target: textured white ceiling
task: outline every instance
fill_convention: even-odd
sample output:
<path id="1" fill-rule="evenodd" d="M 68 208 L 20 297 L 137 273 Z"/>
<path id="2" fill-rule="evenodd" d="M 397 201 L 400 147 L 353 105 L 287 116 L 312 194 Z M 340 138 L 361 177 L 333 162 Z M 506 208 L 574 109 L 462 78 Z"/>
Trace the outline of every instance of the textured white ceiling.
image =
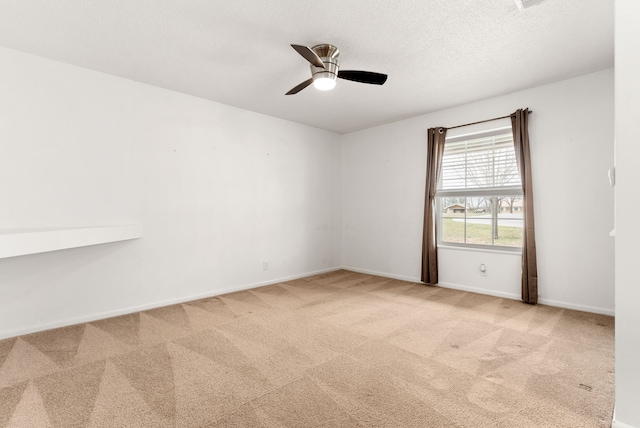
<path id="1" fill-rule="evenodd" d="M 548 0 L 520 12 L 513 0 L 296 0 L 0 0 L 0 46 L 2 46 L 313 126 L 343 133 L 584 74 L 613 66 L 613 0 Z M 341 80 L 332 92 L 320 92 L 311 87 L 293 96 L 284 96 L 289 89 L 310 77 L 309 65 L 288 44 L 313 45 L 327 42 L 339 46 L 341 68 L 381 72 L 390 75 L 384 87 Z"/>

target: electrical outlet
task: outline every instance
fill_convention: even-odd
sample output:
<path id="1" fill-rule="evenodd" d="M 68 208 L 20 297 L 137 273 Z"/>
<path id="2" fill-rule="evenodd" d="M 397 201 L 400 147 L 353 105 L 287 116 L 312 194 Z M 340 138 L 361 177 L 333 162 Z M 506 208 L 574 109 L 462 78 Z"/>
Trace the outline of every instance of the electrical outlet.
<path id="1" fill-rule="evenodd" d="M 481 264 L 479 268 L 481 277 L 482 276 L 487 276 L 487 268 L 485 264 L 483 264 L 485 263 Z"/>
<path id="2" fill-rule="evenodd" d="M 263 270 L 269 270 L 269 262 L 267 261 L 263 261 Z"/>

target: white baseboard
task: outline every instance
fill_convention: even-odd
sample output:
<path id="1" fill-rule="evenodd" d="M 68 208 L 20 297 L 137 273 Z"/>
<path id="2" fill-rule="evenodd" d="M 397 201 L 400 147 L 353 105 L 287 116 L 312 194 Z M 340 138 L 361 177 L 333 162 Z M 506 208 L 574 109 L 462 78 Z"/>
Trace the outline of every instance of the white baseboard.
<path id="1" fill-rule="evenodd" d="M 331 272 L 342 269 L 341 267 L 333 267 L 325 269 L 256 283 L 240 285 L 205 293 L 172 299 L 165 300 L 116 310 L 103 312 L 80 317 L 70 318 L 9 331 L 0 331 L 0 340 L 57 328 L 69 326 L 133 313 L 186 302 L 225 294 L 293 280 L 300 278 Z"/>
<path id="2" fill-rule="evenodd" d="M 548 299 L 541 298 L 537 299 L 539 304 L 568 309 L 586 312 L 615 316 L 615 311 L 611 309 L 577 304 Z M 521 300 L 521 296 L 517 294 L 497 291 L 489 289 L 465 286 L 459 284 L 439 283 L 438 285 L 442 287 L 455 289 L 472 292 L 516 300 Z"/>
<path id="3" fill-rule="evenodd" d="M 637 428 L 630 425 L 625 424 L 614 420 L 611 427 L 614 428 Z"/>
<path id="4" fill-rule="evenodd" d="M 473 287 L 460 284 L 440 282 L 437 285 L 441 287 L 482 294 L 515 300 L 521 300 L 520 294 L 498 291 L 485 288 Z M 540 298 L 538 303 L 550 306 L 613 316 L 615 315 L 615 311 L 611 309 L 577 304 L 569 303 L 555 300 Z M 420 278 L 404 276 L 364 269 L 344 266 L 343 269 L 361 273 L 408 281 L 421 283 Z"/>
<path id="5" fill-rule="evenodd" d="M 411 277 L 398 275 L 370 270 L 346 266 L 343 266 L 342 269 L 343 269 L 355 272 L 360 273 L 378 276 L 384 277 L 392 279 L 396 279 L 405 281 L 421 283 L 420 279 L 416 277 Z"/>
<path id="6" fill-rule="evenodd" d="M 488 289 L 466 286 L 458 284 L 440 282 L 436 285 L 443 288 L 455 289 L 458 290 L 483 294 L 510 299 L 519 300 L 521 296 L 511 293 L 506 293 Z M 384 277 L 393 279 L 397 279 L 412 282 L 421 283 L 420 279 L 416 277 L 413 277 L 398 275 L 382 272 L 345 266 L 343 269 L 356 272 Z"/>
<path id="7" fill-rule="evenodd" d="M 470 292 L 512 299 L 519 300 L 520 296 L 510 293 L 505 293 L 487 289 L 466 286 L 458 284 L 440 282 L 436 285 L 443 288 L 453 289 Z M 388 278 L 420 283 L 422 282 L 419 278 L 392 274 L 388 273 L 345 266 L 343 269 L 361 273 L 379 276 Z"/>
<path id="8" fill-rule="evenodd" d="M 440 283 L 436 284 L 441 287 L 476 293 L 514 300 L 520 300 L 520 296 L 514 293 L 503 292 L 490 289 L 483 288 L 477 287 L 472 287 L 459 284 L 438 282 Z"/>
<path id="9" fill-rule="evenodd" d="M 320 270 L 256 283 L 240 285 L 206 293 L 161 301 L 110 311 L 73 318 L 7 331 L 0 331 L 0 340 L 32 333 L 113 317 L 180 303 L 191 301 L 264 286 L 343 269 L 355 272 L 412 282 L 421 283 L 420 278 L 412 277 L 346 266 L 339 266 Z M 545 299 L 539 299 L 540 304 L 594 313 L 609 315 L 614 315 L 614 311 L 609 309 L 569 303 Z M 438 283 L 440 287 L 460 290 L 516 300 L 521 300 L 519 295 L 487 289 L 447 283 Z M 613 428 L 634 428 L 621 424 Z"/>
<path id="10" fill-rule="evenodd" d="M 615 310 L 604 308 L 585 305 L 564 302 L 542 298 L 538 298 L 538 303 L 550 306 L 558 307 L 580 311 L 601 314 L 606 315 L 615 316 Z"/>

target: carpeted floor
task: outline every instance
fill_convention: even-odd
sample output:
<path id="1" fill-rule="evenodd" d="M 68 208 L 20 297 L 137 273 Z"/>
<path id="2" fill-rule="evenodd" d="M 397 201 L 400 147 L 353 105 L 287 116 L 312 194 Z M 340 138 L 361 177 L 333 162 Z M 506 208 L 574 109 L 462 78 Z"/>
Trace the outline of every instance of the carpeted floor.
<path id="1" fill-rule="evenodd" d="M 609 427 L 613 408 L 614 318 L 520 302 L 345 271 L 335 272 L 192 302 L 0 341 L 0 427 L 475 427 Z"/>

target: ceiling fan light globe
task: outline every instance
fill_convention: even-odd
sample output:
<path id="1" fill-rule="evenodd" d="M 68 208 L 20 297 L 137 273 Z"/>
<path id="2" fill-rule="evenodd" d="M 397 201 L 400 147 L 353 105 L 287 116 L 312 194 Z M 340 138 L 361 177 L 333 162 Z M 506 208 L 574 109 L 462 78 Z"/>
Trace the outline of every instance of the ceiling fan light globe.
<path id="1" fill-rule="evenodd" d="M 317 77 L 316 79 L 315 77 L 313 84 L 315 88 L 322 91 L 326 91 L 330 90 L 334 88 L 336 84 L 336 80 L 334 76 L 334 78 L 328 77 Z"/>

